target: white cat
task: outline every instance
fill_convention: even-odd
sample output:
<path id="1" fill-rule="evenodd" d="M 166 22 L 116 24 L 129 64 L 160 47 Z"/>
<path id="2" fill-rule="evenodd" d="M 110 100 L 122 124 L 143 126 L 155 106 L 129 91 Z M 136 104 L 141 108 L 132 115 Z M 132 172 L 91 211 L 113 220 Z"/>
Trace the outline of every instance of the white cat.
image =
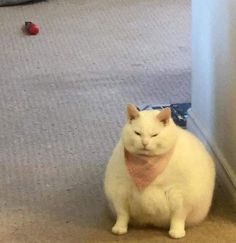
<path id="1" fill-rule="evenodd" d="M 171 117 L 171 110 L 167 108 L 160 111 L 155 110 L 147 111 L 138 111 L 134 105 L 128 105 L 128 121 L 123 129 L 121 138 L 114 150 L 106 169 L 104 185 L 105 193 L 108 199 L 110 205 L 116 216 L 116 222 L 111 231 L 116 234 L 123 234 L 127 232 L 129 222 L 144 225 L 153 225 L 159 227 L 169 228 L 169 235 L 174 238 L 180 238 L 185 236 L 185 226 L 190 226 L 200 223 L 206 216 L 210 208 L 214 189 L 215 179 L 215 167 L 212 159 L 200 141 L 193 135 L 189 132 L 175 125 Z"/>

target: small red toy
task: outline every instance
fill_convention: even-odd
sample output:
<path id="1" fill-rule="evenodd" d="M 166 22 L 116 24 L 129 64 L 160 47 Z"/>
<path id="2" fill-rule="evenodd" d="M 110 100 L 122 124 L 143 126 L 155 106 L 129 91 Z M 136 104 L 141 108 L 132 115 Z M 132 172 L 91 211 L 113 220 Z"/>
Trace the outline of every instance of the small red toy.
<path id="1" fill-rule="evenodd" d="M 37 35 L 39 32 L 39 26 L 35 24 L 32 22 L 25 22 L 25 28 L 27 32 L 31 35 Z"/>

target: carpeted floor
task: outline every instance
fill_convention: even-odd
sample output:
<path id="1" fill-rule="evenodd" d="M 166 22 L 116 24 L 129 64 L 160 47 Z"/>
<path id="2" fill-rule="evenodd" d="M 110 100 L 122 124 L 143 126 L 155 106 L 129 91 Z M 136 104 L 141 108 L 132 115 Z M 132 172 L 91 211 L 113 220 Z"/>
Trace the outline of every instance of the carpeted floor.
<path id="1" fill-rule="evenodd" d="M 168 238 L 167 232 L 154 229 L 131 229 L 127 235 L 119 237 L 109 233 L 113 222 L 107 210 L 102 188 L 102 182 L 105 165 L 118 138 L 120 130 L 125 120 L 125 106 L 129 101 L 138 104 L 149 103 L 153 104 L 190 101 L 190 81 L 191 77 L 190 64 L 190 29 L 191 21 L 190 0 L 51 0 L 37 4 L 0 8 L 0 243 L 44 243 L 137 242 L 174 242 Z M 235 242 L 235 208 L 225 196 L 222 188 L 218 185 L 215 201 L 211 215 L 202 225 L 189 230 L 186 238 L 178 242 Z M 41 25 L 40 35 L 32 37 L 26 35 L 20 30 L 25 21 L 33 21 Z"/>

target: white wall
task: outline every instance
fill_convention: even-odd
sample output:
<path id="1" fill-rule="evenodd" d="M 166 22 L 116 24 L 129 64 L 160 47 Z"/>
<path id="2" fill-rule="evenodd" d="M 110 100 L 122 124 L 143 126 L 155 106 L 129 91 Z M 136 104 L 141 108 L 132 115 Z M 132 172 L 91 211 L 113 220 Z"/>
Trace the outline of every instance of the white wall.
<path id="1" fill-rule="evenodd" d="M 236 0 L 192 0 L 192 64 L 193 69 L 192 80 L 192 107 L 191 116 L 200 128 L 217 154 L 224 167 L 236 187 Z"/>

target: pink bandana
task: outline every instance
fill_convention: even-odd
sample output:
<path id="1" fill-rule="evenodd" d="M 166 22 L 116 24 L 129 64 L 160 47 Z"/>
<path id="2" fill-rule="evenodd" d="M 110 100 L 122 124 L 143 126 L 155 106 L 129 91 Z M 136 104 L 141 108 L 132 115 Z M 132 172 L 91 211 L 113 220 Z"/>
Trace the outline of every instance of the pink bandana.
<path id="1" fill-rule="evenodd" d="M 144 188 L 146 187 L 154 181 L 156 177 L 162 173 L 166 167 L 173 153 L 174 149 L 169 150 L 168 152 L 162 155 L 152 156 L 139 155 L 135 155 L 129 152 L 125 149 L 125 159 L 126 165 L 130 175 L 132 178 L 135 184 L 138 188 Z"/>

